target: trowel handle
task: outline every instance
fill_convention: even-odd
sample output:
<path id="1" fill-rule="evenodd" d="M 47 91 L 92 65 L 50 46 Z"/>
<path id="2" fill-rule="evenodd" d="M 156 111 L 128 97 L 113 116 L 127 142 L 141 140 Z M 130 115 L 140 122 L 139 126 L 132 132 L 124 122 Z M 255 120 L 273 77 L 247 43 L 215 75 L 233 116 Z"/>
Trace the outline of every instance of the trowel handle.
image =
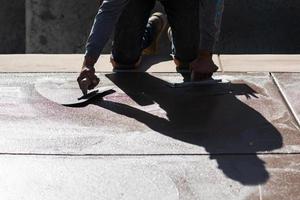
<path id="1" fill-rule="evenodd" d="M 90 79 L 86 78 L 85 78 L 82 80 L 81 81 L 82 84 L 87 84 L 89 86 L 91 83 Z"/>
<path id="2" fill-rule="evenodd" d="M 86 94 L 87 96 L 88 89 L 91 84 L 91 83 L 90 79 L 86 78 L 84 78 L 84 79 L 80 81 L 80 88 L 85 96 Z"/>

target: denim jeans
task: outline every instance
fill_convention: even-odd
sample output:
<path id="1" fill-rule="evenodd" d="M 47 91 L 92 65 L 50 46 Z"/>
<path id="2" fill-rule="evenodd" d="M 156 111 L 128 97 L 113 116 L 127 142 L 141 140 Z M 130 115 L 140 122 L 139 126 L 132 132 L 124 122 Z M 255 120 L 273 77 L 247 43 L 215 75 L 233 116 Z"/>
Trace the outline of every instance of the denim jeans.
<path id="1" fill-rule="evenodd" d="M 200 40 L 199 49 L 211 52 L 215 51 L 214 50 L 215 45 L 219 38 L 221 23 L 224 7 L 224 0 L 200 0 L 199 9 L 199 16 Z"/>
<path id="2" fill-rule="evenodd" d="M 151 11 L 155 4 L 155 0 L 144 0 L 140 1 L 134 0 L 104 0 L 95 18 L 91 32 L 86 45 L 86 55 L 98 59 L 105 45 L 113 31 L 123 11 L 122 16 L 120 20 L 116 34 L 113 51 L 113 57 L 117 62 L 130 65 L 138 60 L 142 50 L 151 44 L 153 37 L 153 31 L 151 26 L 147 22 Z M 178 2 L 174 0 L 160 0 L 164 6 L 168 16 L 172 30 L 172 54 L 178 59 L 183 62 L 189 62 L 194 56 L 197 41 L 200 41 L 199 48 L 201 50 L 213 51 L 215 43 L 218 39 L 224 4 L 224 0 L 198 0 L 182 0 Z M 195 12 L 199 6 L 199 13 Z M 200 20 L 195 20 L 198 15 Z M 196 34 L 200 31 L 200 37 Z M 198 23 L 199 30 L 196 29 Z M 125 6 L 130 2 L 128 6 Z"/>
<path id="3" fill-rule="evenodd" d="M 212 53 L 214 52 L 215 46 L 218 41 L 220 33 L 222 17 L 223 16 L 224 4 L 224 0 L 199 0 L 199 25 L 200 35 L 199 50 L 203 51 L 207 51 Z M 176 48 L 173 43 L 172 38 L 172 30 L 170 33 L 172 45 L 172 52 L 176 52 Z"/>
<path id="4" fill-rule="evenodd" d="M 112 53 L 114 60 L 121 65 L 131 65 L 135 63 L 139 60 L 142 51 L 145 46 L 145 42 L 149 41 L 145 32 L 147 32 L 147 24 L 151 11 L 155 5 L 156 0 L 130 0 L 126 6 L 120 18 L 115 30 L 115 34 Z M 167 14 L 169 23 L 173 33 L 174 57 L 184 63 L 188 63 L 195 59 L 197 55 L 199 47 L 199 0 L 160 0 Z"/>

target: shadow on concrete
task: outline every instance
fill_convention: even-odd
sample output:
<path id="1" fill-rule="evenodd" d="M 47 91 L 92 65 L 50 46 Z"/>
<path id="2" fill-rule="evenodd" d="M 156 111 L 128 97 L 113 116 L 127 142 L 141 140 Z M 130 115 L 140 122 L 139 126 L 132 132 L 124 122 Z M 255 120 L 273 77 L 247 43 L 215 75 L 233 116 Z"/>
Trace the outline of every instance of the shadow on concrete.
<path id="1" fill-rule="evenodd" d="M 138 71 L 145 72 L 154 65 L 159 63 L 172 60 L 172 57 L 169 55 L 156 55 L 152 56 L 143 56 L 143 58 L 141 62 L 141 66 Z M 174 67 L 175 69 L 175 66 Z"/>
<path id="2" fill-rule="evenodd" d="M 203 147 L 209 154 L 211 159 L 215 159 L 218 164 L 219 169 L 228 177 L 245 185 L 255 185 L 264 183 L 268 180 L 269 176 L 262 160 L 257 156 L 257 152 L 270 151 L 282 147 L 282 136 L 273 125 L 264 118 L 261 114 L 238 99 L 235 95 L 245 95 L 249 98 L 257 98 L 254 90 L 245 84 L 235 84 L 231 83 L 200 86 L 189 88 L 172 88 L 167 85 L 165 81 L 145 73 L 116 73 L 106 75 L 109 79 L 135 101 L 140 105 L 145 106 L 157 103 L 166 113 L 168 119 L 163 118 L 125 104 L 108 101 L 105 100 L 90 102 L 96 105 L 109 110 L 118 114 L 133 118 L 155 131 L 178 140 Z"/>

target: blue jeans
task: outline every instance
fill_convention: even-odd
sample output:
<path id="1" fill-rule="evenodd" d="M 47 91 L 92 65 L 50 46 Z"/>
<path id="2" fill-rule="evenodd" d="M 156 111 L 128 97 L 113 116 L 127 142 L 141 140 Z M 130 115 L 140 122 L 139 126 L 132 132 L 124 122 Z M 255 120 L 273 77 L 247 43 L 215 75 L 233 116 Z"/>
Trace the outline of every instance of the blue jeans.
<path id="1" fill-rule="evenodd" d="M 113 59 L 118 63 L 122 65 L 132 65 L 138 61 L 142 51 L 145 47 L 149 40 L 145 31 L 147 32 L 147 24 L 151 11 L 154 7 L 156 0 L 130 0 L 123 12 L 116 27 L 112 53 Z M 167 14 L 169 23 L 172 29 L 173 34 L 174 54 L 175 58 L 184 63 L 188 63 L 195 59 L 197 55 L 199 47 L 199 0 L 160 0 Z M 149 31 L 151 32 L 151 28 L 148 27 Z"/>
<path id="2" fill-rule="evenodd" d="M 215 45 L 218 40 L 220 32 L 221 24 L 222 17 L 224 8 L 224 0 L 200 0 L 199 9 L 199 18 L 200 38 L 199 49 L 211 52 L 213 52 Z"/>
<path id="3" fill-rule="evenodd" d="M 153 38 L 153 28 L 147 23 L 150 12 L 154 6 L 155 0 L 146 0 L 140 1 L 134 0 L 104 0 L 95 18 L 91 32 L 86 45 L 86 56 L 92 57 L 98 59 L 103 49 L 114 29 L 120 17 L 121 13 L 125 10 L 119 23 L 115 39 L 115 43 L 113 53 L 114 58 L 124 64 L 133 64 L 133 57 L 139 57 L 142 50 L 150 45 Z M 195 45 L 192 44 L 200 40 L 199 49 L 213 52 L 214 47 L 219 35 L 223 9 L 224 5 L 224 0 L 199 0 L 198 4 L 195 0 L 174 2 L 170 0 L 161 0 L 162 4 L 164 5 L 173 31 L 172 44 L 172 51 L 175 57 L 183 62 L 189 62 L 193 56 Z M 130 41 L 128 36 L 134 36 L 138 36 Z M 135 52 L 129 53 L 128 46 Z M 124 38 L 124 33 L 126 38 L 122 43 L 121 35 Z M 195 35 L 200 29 L 200 37 Z M 195 13 L 197 7 L 199 7 L 199 13 Z M 199 15 L 199 21 L 194 19 Z M 199 30 L 196 30 L 197 24 L 199 24 Z M 126 62 L 126 56 L 131 58 Z M 131 3 L 125 8 L 129 1 Z"/>

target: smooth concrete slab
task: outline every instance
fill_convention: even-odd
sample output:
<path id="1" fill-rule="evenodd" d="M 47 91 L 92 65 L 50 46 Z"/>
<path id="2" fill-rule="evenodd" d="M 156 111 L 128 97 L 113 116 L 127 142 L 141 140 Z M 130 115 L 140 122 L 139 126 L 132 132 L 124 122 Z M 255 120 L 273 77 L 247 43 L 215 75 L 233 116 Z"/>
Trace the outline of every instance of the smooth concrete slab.
<path id="1" fill-rule="evenodd" d="M 298 124 L 300 124 L 300 100 L 299 102 L 300 96 L 300 73 L 274 73 L 273 75 L 283 95 L 286 99 L 287 102 L 298 121 Z"/>
<path id="2" fill-rule="evenodd" d="M 224 71 L 231 72 L 257 72 L 261 71 L 270 72 L 300 72 L 300 55 L 220 55 L 221 63 Z"/>
<path id="3" fill-rule="evenodd" d="M 217 199 L 244 200 L 279 199 L 297 199 L 299 195 L 299 173 L 300 169 L 299 165 L 300 159 L 299 155 L 285 156 L 247 156 L 172 156 L 168 157 L 162 156 L 148 157 L 73 157 L 25 156 L 0 156 L 0 190 L 2 198 L 8 200 L 22 199 L 35 200 L 41 199 L 50 200 L 59 199 L 63 200 L 100 199 L 162 199 L 179 200 Z"/>
<path id="4" fill-rule="evenodd" d="M 31 73 L 40 72 L 79 72 L 81 68 L 83 62 L 84 56 L 83 54 L 15 54 L 13 55 L 0 55 L 0 72 L 33 72 Z M 100 65 L 102 70 L 105 72 L 107 71 L 111 71 L 112 67 L 109 61 L 109 55 L 106 55 L 104 60 L 102 57 L 99 59 L 98 66 Z"/>
<path id="5" fill-rule="evenodd" d="M 15 55 L 0 55 L 0 72 L 33 72 L 31 73 L 40 72 L 79 72 L 81 68 L 83 62 L 84 56 L 83 54 L 17 54 Z M 137 71 L 158 72 L 176 72 L 176 67 L 170 56 L 143 56 L 141 67 Z M 112 66 L 110 62 L 110 54 L 106 54 L 101 56 L 95 66 L 96 70 L 99 72 L 112 72 Z M 218 57 L 215 54 L 213 58 L 216 64 L 220 66 Z"/>
<path id="6" fill-rule="evenodd" d="M 40 72 L 78 72 L 80 71 L 84 56 L 81 54 L 17 54 L 13 55 L 0 55 L 0 72 L 33 72 L 31 73 Z M 220 55 L 220 57 L 214 55 L 213 60 L 219 67 L 219 71 L 232 72 L 300 72 L 300 55 Z M 175 66 L 170 56 L 157 55 L 157 56 L 144 57 L 139 71 L 156 72 L 176 72 Z M 112 67 L 110 61 L 110 55 L 104 53 L 100 58 L 95 67 L 98 72 L 112 72 Z"/>
<path id="7" fill-rule="evenodd" d="M 230 80 L 233 84 L 221 84 L 191 88 L 170 88 L 165 80 L 175 82 L 182 79 L 179 75 L 171 74 L 120 73 L 116 74 L 100 74 L 103 86 L 112 86 L 116 92 L 75 108 L 66 107 L 51 101 L 35 90 L 35 83 L 44 78 L 52 79 L 71 80 L 76 79 L 77 74 L 68 73 L 40 74 L 12 74 L 0 74 L 0 124 L 1 130 L 0 141 L 0 152 L 18 153 L 59 154 L 183 154 L 224 154 L 233 153 L 237 154 L 274 153 L 298 153 L 300 141 L 299 130 L 293 117 L 288 110 L 270 76 L 266 73 L 242 74 L 219 74 L 218 78 Z"/>
<path id="8" fill-rule="evenodd" d="M 84 55 L 82 54 L 22 54 L 17 55 L 0 55 L 0 72 L 57 72 L 79 72 L 83 63 Z M 172 60 L 171 62 L 169 57 L 162 57 L 158 56 L 158 57 L 147 58 L 143 59 L 142 71 L 170 72 L 176 72 L 175 65 Z M 106 54 L 101 56 L 95 66 L 96 70 L 100 72 L 112 72 L 112 66 L 110 62 L 110 55 Z"/>

